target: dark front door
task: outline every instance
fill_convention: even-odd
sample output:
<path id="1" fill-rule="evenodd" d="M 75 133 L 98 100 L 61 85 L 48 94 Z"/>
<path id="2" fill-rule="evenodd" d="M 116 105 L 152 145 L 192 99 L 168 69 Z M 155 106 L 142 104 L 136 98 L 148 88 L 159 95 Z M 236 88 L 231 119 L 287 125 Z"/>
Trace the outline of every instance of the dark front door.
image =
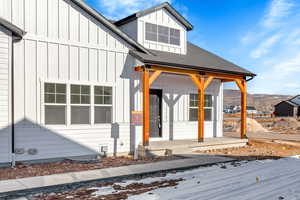
<path id="1" fill-rule="evenodd" d="M 155 138 L 162 137 L 162 90 L 156 89 L 150 89 L 150 137 Z"/>

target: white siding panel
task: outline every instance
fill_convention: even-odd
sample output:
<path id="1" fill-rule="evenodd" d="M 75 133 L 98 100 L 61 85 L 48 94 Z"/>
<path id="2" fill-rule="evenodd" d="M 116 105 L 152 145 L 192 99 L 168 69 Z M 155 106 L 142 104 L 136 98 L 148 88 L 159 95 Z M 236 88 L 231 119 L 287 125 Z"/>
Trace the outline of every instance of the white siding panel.
<path id="1" fill-rule="evenodd" d="M 39 70 L 39 74 L 38 72 L 39 77 L 43 79 L 47 79 L 48 75 L 48 47 L 46 42 L 38 42 L 37 47 L 37 67 Z"/>
<path id="2" fill-rule="evenodd" d="M 34 41 L 26 41 L 25 44 L 25 118 L 30 121 L 32 122 L 36 122 L 37 120 L 36 116 L 37 112 L 36 107 L 37 100 L 36 87 L 37 82 L 36 75 L 37 71 L 36 70 L 36 59 L 37 61 L 36 52 L 36 42 Z"/>
<path id="3" fill-rule="evenodd" d="M 80 48 L 76 47 L 71 46 L 70 49 L 70 80 L 79 80 L 79 49 Z"/>
<path id="4" fill-rule="evenodd" d="M 114 52 L 108 52 L 107 61 L 107 81 L 110 82 L 115 82 L 115 78 L 116 78 L 115 74 L 116 66 L 116 53 Z"/>
<path id="5" fill-rule="evenodd" d="M 10 61 L 11 39 L 11 33 L 9 32 L 0 25 L 0 44 L 1 44 L 0 48 L 2 53 L 0 55 L 0 86 L 1 84 L 0 91 L 0 163 L 2 162 L 6 163 L 11 161 L 11 128 L 10 126 L 11 122 L 10 117 L 10 80 L 11 82 L 10 74 L 11 76 L 10 69 Z"/>
<path id="6" fill-rule="evenodd" d="M 89 52 L 89 73 L 90 81 L 95 82 L 98 80 L 98 57 L 97 50 L 93 49 L 92 48 Z"/>
<path id="7" fill-rule="evenodd" d="M 49 56 L 48 64 L 49 62 L 48 71 L 48 78 L 53 79 L 59 79 L 59 64 L 58 59 L 59 51 L 58 44 L 50 43 L 48 43 L 48 58 Z"/>
<path id="8" fill-rule="evenodd" d="M 87 43 L 89 42 L 89 22 L 88 18 L 84 15 L 80 14 L 80 42 Z"/>
<path id="9" fill-rule="evenodd" d="M 79 58 L 80 62 L 79 73 L 80 81 L 89 81 L 89 52 L 87 48 L 80 48 L 80 60 Z"/>
<path id="10" fill-rule="evenodd" d="M 79 20 L 80 14 L 74 9 L 75 8 L 70 6 L 69 9 L 69 16 L 70 32 L 70 40 L 73 41 L 79 41 Z"/>
<path id="11" fill-rule="evenodd" d="M 69 49 L 67 45 L 60 45 L 59 48 L 59 76 L 60 80 L 68 80 L 69 78 L 69 58 L 68 60 L 69 54 Z"/>
<path id="12" fill-rule="evenodd" d="M 14 66 L 15 68 L 14 73 L 14 79 L 19 81 L 15 81 L 15 86 L 14 84 L 15 90 L 14 94 L 15 100 L 15 122 L 17 123 L 24 119 L 25 117 L 25 61 L 25 50 L 24 52 L 25 46 L 25 41 L 21 41 L 17 43 L 16 43 L 14 48 L 15 52 L 14 59 Z"/>
<path id="13" fill-rule="evenodd" d="M 48 0 L 48 35 L 49 38 L 53 38 L 57 39 L 59 36 L 59 23 L 58 25 L 59 19 L 59 0 Z"/>
<path id="14" fill-rule="evenodd" d="M 105 51 L 99 50 L 98 55 L 99 53 L 98 62 L 98 81 L 101 82 L 106 82 L 107 78 L 107 51 Z"/>
<path id="15" fill-rule="evenodd" d="M 25 0 L 25 29 L 29 32 L 35 34 L 36 34 L 36 19 L 37 19 L 36 15 L 37 11 L 36 6 L 36 0 Z"/>
<path id="16" fill-rule="evenodd" d="M 60 39 L 64 40 L 68 40 L 69 38 L 69 6 L 67 2 L 59 0 L 59 35 Z"/>
<path id="17" fill-rule="evenodd" d="M 48 29 L 47 24 L 48 14 L 47 5 L 48 0 L 38 0 L 37 3 L 37 34 L 46 37 L 48 33 Z"/>
<path id="18" fill-rule="evenodd" d="M 24 29 L 24 1 L 16 0 L 12 0 L 12 13 L 13 17 L 12 21 L 13 23 L 14 24 L 23 29 Z"/>

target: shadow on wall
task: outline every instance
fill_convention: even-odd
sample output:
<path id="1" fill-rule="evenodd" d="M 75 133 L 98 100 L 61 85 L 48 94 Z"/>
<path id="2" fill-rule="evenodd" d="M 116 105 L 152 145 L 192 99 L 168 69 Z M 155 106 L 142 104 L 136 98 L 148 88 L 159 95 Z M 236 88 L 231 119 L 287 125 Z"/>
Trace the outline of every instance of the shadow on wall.
<path id="1" fill-rule="evenodd" d="M 70 127 L 64 126 L 59 126 L 51 128 L 44 126 L 42 126 L 27 119 L 23 119 L 15 124 L 15 145 L 16 161 L 57 159 L 81 156 L 91 157 L 91 158 L 101 154 L 101 145 L 108 145 L 109 151 L 116 155 L 120 129 L 119 128 L 119 124 L 114 124 L 110 127 L 105 128 L 88 128 L 82 128 L 74 126 Z M 11 127 L 5 127 L 0 130 L 0 163 L 6 163 L 11 162 L 11 137 Z M 104 135 L 100 135 L 102 131 Z"/>

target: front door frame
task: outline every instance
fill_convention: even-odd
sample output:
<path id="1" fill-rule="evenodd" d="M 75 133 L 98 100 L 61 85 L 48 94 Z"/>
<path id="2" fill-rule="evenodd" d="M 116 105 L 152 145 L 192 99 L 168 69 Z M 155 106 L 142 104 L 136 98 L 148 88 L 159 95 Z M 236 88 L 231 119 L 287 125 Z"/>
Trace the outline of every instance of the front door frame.
<path id="1" fill-rule="evenodd" d="M 160 120 L 159 137 L 151 137 L 151 128 L 150 131 L 150 136 L 149 136 L 151 140 L 161 140 L 163 137 L 163 115 L 162 117 L 163 113 L 162 111 L 163 107 L 162 108 L 163 104 L 163 90 L 161 89 L 155 88 L 151 88 L 149 92 L 150 95 L 148 96 L 150 97 L 151 94 L 155 94 L 159 96 L 160 100 L 159 110 Z M 151 112 L 150 115 L 149 119 L 151 120 Z M 151 104 L 150 102 L 149 109 L 150 109 Z"/>

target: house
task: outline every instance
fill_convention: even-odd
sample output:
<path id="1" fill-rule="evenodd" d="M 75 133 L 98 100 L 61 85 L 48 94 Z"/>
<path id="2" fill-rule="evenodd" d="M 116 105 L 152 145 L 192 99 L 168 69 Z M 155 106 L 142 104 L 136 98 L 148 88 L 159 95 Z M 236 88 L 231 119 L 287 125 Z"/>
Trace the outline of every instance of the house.
<path id="1" fill-rule="evenodd" d="M 204 138 L 222 137 L 223 83 L 230 81 L 236 82 L 242 92 L 242 119 L 241 138 L 246 136 L 246 82 L 254 77 L 253 73 L 188 42 L 188 33 L 194 27 L 167 2 L 112 23 L 81 0 L 30 0 L 26 1 L 6 0 L 0 2 L 0 111 L 0 163 L 9 163 L 17 161 L 39 160 L 81 156 L 94 156 L 102 152 L 110 154 L 119 154 L 133 152 L 139 144 L 147 146 L 149 141 L 191 139 L 197 139 L 200 143 Z"/>
<path id="2" fill-rule="evenodd" d="M 246 107 L 247 114 L 257 114 L 258 113 L 255 107 L 253 106 L 247 106 L 247 109 Z"/>
<path id="3" fill-rule="evenodd" d="M 300 108 L 299 110 L 300 104 L 300 95 L 298 95 L 288 100 L 283 101 L 275 105 L 274 115 L 278 117 L 296 117 L 300 116 Z"/>

